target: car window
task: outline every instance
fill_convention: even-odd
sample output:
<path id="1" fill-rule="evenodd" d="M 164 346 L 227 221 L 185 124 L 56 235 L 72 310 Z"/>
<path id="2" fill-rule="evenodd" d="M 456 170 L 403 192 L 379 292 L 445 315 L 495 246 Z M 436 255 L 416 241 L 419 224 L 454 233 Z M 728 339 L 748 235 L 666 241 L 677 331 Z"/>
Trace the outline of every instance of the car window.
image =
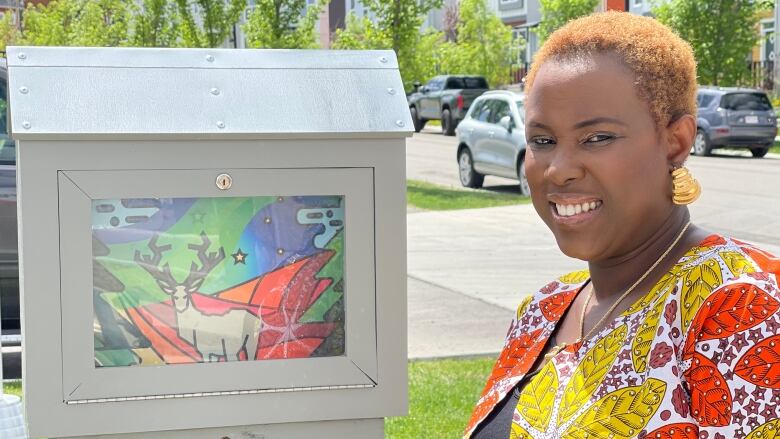
<path id="1" fill-rule="evenodd" d="M 445 88 L 448 89 L 461 89 L 465 88 L 465 84 L 463 78 L 453 77 L 447 79 L 447 82 Z"/>
<path id="2" fill-rule="evenodd" d="M 485 100 L 479 112 L 476 116 L 476 119 L 482 122 L 488 122 L 490 118 L 492 111 L 494 100 Z"/>
<path id="3" fill-rule="evenodd" d="M 492 104 L 492 109 L 490 117 L 488 121 L 489 123 L 498 124 L 503 117 L 507 116 L 511 116 L 511 111 L 508 102 L 503 100 L 495 100 Z"/>
<path id="4" fill-rule="evenodd" d="M 485 89 L 489 88 L 487 82 L 484 78 L 478 77 L 469 77 L 465 78 L 462 78 L 463 84 L 462 88 L 467 89 Z"/>
<path id="5" fill-rule="evenodd" d="M 765 94 L 759 93 L 742 92 L 740 93 L 730 93 L 722 96 L 720 106 L 725 109 L 730 110 L 749 110 L 764 111 L 773 109 L 771 103 Z"/>
<path id="6" fill-rule="evenodd" d="M 474 102 L 471 107 L 467 116 L 476 120 L 485 102 L 484 100 L 479 100 L 475 102 Z"/>
<path id="7" fill-rule="evenodd" d="M 7 89 L 7 85 L 4 80 L 0 80 L 0 164 L 9 165 L 15 164 L 15 144 L 8 134 L 8 122 Z"/>
<path id="8" fill-rule="evenodd" d="M 517 100 L 516 103 L 517 108 L 520 118 L 523 123 L 525 122 L 525 115 L 524 104 L 522 100 Z"/>
<path id="9" fill-rule="evenodd" d="M 710 94 L 703 94 L 703 93 L 697 95 L 697 106 L 700 108 L 704 108 L 708 107 L 713 100 L 715 96 Z"/>

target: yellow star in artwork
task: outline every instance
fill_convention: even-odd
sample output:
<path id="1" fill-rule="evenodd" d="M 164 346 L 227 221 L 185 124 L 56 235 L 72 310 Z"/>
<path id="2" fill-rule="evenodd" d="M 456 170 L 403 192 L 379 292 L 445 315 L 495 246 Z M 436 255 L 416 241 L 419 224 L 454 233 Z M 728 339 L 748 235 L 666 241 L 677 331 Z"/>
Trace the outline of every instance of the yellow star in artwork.
<path id="1" fill-rule="evenodd" d="M 240 248 L 236 251 L 237 252 L 230 255 L 234 258 L 234 265 L 236 265 L 239 263 L 246 264 L 246 258 L 248 255 L 248 253 L 244 253 Z"/>

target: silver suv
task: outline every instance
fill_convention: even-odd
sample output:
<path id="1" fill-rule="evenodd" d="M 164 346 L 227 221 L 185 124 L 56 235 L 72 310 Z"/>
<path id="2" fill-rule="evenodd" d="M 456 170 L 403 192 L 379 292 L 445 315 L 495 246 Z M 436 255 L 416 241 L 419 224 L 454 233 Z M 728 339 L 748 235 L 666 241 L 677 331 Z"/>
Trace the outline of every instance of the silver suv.
<path id="1" fill-rule="evenodd" d="M 694 144 L 694 154 L 703 156 L 710 155 L 713 149 L 720 147 L 735 147 L 748 148 L 754 157 L 764 157 L 773 144 L 777 133 L 776 116 L 769 99 L 763 91 L 751 89 L 718 87 L 700 87 L 697 96 L 698 109 L 697 132 Z"/>
<path id="2" fill-rule="evenodd" d="M 518 180 L 520 193 L 526 196 L 531 195 L 523 167 L 523 163 L 526 146 L 524 131 L 524 112 L 523 107 L 524 95 L 508 91 L 491 91 L 485 93 L 474 101 L 464 119 L 458 126 L 456 130 L 458 141 L 457 156 L 460 180 L 464 187 L 477 188 L 482 186 L 485 175 L 494 175 Z"/>

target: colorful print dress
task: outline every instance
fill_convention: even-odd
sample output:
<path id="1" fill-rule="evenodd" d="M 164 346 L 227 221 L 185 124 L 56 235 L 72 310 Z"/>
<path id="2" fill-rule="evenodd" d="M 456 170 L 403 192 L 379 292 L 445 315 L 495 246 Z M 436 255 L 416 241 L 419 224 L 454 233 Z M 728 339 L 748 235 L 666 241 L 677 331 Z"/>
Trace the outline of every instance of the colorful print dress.
<path id="1" fill-rule="evenodd" d="M 510 439 L 533 438 L 657 438 L 762 439 L 780 437 L 780 291 L 778 287 L 780 260 L 746 243 L 713 234 L 685 254 L 647 294 L 590 339 L 559 353 L 522 386 L 518 404 L 514 410 Z M 588 277 L 587 271 L 570 273 L 549 284 L 522 302 L 507 335 L 507 340 L 464 433 L 467 438 L 505 396 L 522 380 L 536 361 L 557 324 Z"/>

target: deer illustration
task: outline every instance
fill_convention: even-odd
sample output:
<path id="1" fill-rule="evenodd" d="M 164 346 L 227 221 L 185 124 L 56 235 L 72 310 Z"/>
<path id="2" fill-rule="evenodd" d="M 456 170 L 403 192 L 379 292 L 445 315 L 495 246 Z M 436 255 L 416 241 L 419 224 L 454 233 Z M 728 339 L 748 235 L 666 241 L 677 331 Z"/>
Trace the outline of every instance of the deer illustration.
<path id="1" fill-rule="evenodd" d="M 246 353 L 248 359 L 252 358 L 262 323 L 259 317 L 246 310 L 231 310 L 219 315 L 205 314 L 194 305 L 192 295 L 201 287 L 207 276 L 226 256 L 223 246 L 216 252 L 208 252 L 211 242 L 203 230 L 200 235 L 202 244 L 189 244 L 187 248 L 197 251 L 200 267 L 193 261 L 188 276 L 182 283 L 177 282 L 172 274 L 168 262 L 160 268 L 163 253 L 171 249 L 171 245 L 157 246 L 157 233 L 150 239 L 148 246 L 153 255 L 142 255 L 137 249 L 134 258 L 135 262 L 155 279 L 159 288 L 171 297 L 176 319 L 176 326 L 179 337 L 188 342 L 198 350 L 204 361 L 212 362 L 224 357 L 226 361 L 240 360 L 241 351 Z"/>

